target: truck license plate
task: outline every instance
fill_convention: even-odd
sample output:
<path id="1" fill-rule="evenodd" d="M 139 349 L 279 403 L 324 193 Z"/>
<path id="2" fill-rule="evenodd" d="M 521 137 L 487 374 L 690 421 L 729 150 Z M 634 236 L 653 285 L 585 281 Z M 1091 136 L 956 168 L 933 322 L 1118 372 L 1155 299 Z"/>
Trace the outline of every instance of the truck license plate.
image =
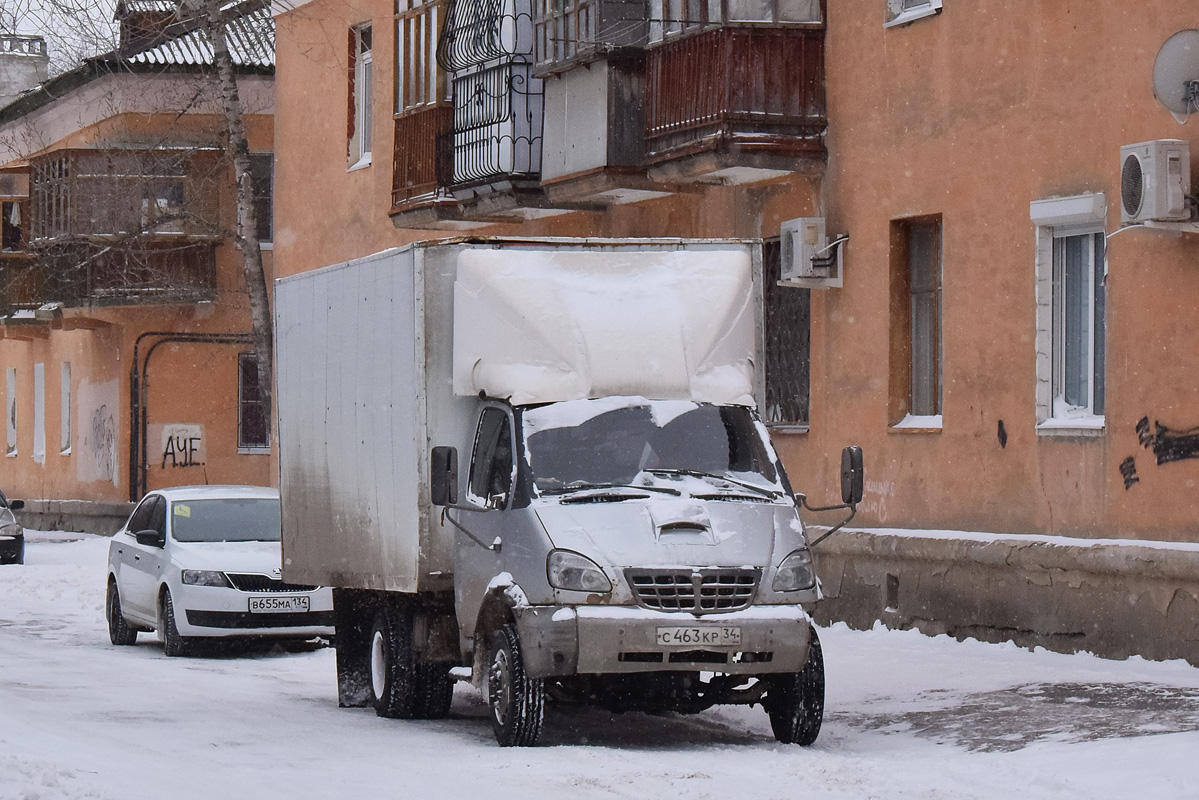
<path id="1" fill-rule="evenodd" d="M 741 646 L 741 628 L 737 626 L 678 626 L 676 627 L 657 627 L 657 642 L 659 646 L 669 647 L 684 646 L 692 647 L 697 646 Z"/>
<path id="2" fill-rule="evenodd" d="M 274 596 L 270 597 L 253 597 L 249 599 L 249 612 L 254 613 L 275 613 L 298 612 L 308 612 L 310 608 L 309 602 L 310 598 L 306 596 Z"/>

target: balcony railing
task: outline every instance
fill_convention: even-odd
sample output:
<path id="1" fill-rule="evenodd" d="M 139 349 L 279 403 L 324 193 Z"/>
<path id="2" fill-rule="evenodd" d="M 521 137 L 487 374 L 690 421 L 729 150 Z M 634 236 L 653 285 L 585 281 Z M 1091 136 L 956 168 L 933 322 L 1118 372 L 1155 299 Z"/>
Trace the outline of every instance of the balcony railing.
<path id="1" fill-rule="evenodd" d="M 668 41 L 648 51 L 646 67 L 646 124 L 648 160 L 652 163 L 704 150 L 775 153 L 801 157 L 823 157 L 820 137 L 827 124 L 824 81 L 824 29 L 813 27 L 776 28 L 747 27 L 726 27 Z"/>
<path id="2" fill-rule="evenodd" d="M 459 186 L 505 179 L 535 179 L 540 171 L 543 103 L 541 79 L 532 76 L 532 64 L 524 60 L 514 60 L 455 74 L 453 81 L 453 155 L 452 186 Z"/>
<path id="3" fill-rule="evenodd" d="M 215 245 L 211 243 L 185 244 L 154 243 L 129 246 L 113 246 L 77 240 L 42 249 L 36 259 L 3 262 L 3 277 L 0 281 L 0 305 L 7 309 L 38 306 L 55 301 L 69 308 L 84 305 L 131 305 L 147 303 L 187 303 L 214 299 L 216 286 Z"/>
<path id="4" fill-rule="evenodd" d="M 396 118 L 393 160 L 393 206 L 431 202 L 448 197 L 447 187 L 452 174 L 452 165 L 447 163 L 452 157 L 451 149 L 438 143 L 447 136 L 452 136 L 453 110 L 448 104 L 432 107 Z"/>

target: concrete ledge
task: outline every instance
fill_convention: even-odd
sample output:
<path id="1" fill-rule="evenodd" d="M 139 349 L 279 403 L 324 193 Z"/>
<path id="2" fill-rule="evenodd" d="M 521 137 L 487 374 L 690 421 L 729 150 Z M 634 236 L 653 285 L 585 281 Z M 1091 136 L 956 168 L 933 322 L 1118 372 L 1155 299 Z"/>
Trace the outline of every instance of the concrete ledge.
<path id="1" fill-rule="evenodd" d="M 940 531 L 841 531 L 817 547 L 815 557 L 824 595 L 814 614 L 819 622 L 843 621 L 855 628 L 868 628 L 880 620 L 889 627 L 991 641 L 1012 641 L 1024 646 L 1038 645 L 1060 652 L 1086 651 L 1118 659 L 1134 654 L 1157 660 L 1181 658 L 1199 667 L 1199 544 L 1110 539 L 1103 540 Z"/>
<path id="2" fill-rule="evenodd" d="M 59 530 L 111 535 L 120 529 L 134 508 L 134 503 L 102 502 L 79 500 L 26 500 L 24 509 L 15 513 L 18 520 L 24 527 L 35 530 Z"/>

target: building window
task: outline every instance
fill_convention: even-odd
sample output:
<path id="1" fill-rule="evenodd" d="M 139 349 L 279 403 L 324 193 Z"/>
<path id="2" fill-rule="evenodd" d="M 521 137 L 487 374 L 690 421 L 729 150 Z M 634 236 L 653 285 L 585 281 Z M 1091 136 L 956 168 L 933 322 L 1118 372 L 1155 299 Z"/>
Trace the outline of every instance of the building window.
<path id="1" fill-rule="evenodd" d="M 773 427 L 806 427 L 809 421 L 810 393 L 810 289 L 778 286 L 781 275 L 781 247 L 778 238 L 763 243 L 763 294 L 765 338 L 765 421 Z"/>
<path id="2" fill-rule="evenodd" d="M 890 421 L 895 427 L 940 429 L 941 425 L 942 403 L 942 227 L 940 217 L 898 221 L 893 224 L 891 364 L 891 394 Z"/>
<path id="3" fill-rule="evenodd" d="M 6 422 L 7 444 L 6 455 L 10 457 L 17 455 L 17 425 L 16 368 L 7 368 L 6 373 L 6 399 L 7 405 Z"/>
<path id="4" fill-rule="evenodd" d="M 0 203 L 0 250 L 7 252 L 19 252 L 26 250 L 26 243 L 25 228 L 28 215 L 27 204 L 19 201 Z"/>
<path id="5" fill-rule="evenodd" d="M 238 410 L 238 451 L 269 451 L 269 416 L 263 402 L 258 379 L 258 365 L 256 357 L 253 353 L 241 353 L 239 359 Z"/>
<path id="6" fill-rule="evenodd" d="M 650 41 L 656 41 L 691 30 L 731 23 L 759 23 L 775 25 L 789 23 L 819 24 L 823 21 L 820 0 L 650 0 Z"/>
<path id="7" fill-rule="evenodd" d="M 1052 417 L 1057 418 L 1092 418 L 1104 415 L 1104 394 L 1105 329 L 1104 321 L 1105 293 L 1103 269 L 1104 259 L 1104 233 L 1098 232 L 1072 235 L 1055 235 L 1053 241 L 1053 317 L 1052 328 L 1053 350 L 1053 394 Z"/>
<path id="8" fill-rule="evenodd" d="M 890 27 L 902 25 L 939 13 L 942 6 L 942 0 L 886 0 L 884 27 Z"/>
<path id="9" fill-rule="evenodd" d="M 1105 389 L 1105 241 L 1103 225 L 1106 215 L 1106 202 L 1102 193 L 1034 202 L 1029 211 L 1037 226 L 1036 274 L 1037 318 L 1037 420 L 1041 434 L 1099 435 L 1104 427 Z"/>
<path id="10" fill-rule="evenodd" d="M 61 366 L 60 379 L 60 454 L 69 456 L 72 446 L 71 392 L 71 362 L 63 362 Z"/>
<path id="11" fill-rule="evenodd" d="M 349 158 L 351 169 L 371 164 L 371 129 L 372 125 L 371 102 L 373 79 L 371 25 L 364 25 L 350 29 L 349 110 Z"/>
<path id="12" fill-rule="evenodd" d="M 32 453 L 34 461 L 39 464 L 44 464 L 46 452 L 45 419 L 45 364 L 40 362 L 33 365 L 34 400 L 33 421 L 33 449 Z"/>
<path id="13" fill-rule="evenodd" d="M 395 114 L 401 114 L 448 101 L 447 82 L 436 61 L 437 41 L 445 0 L 396 0 L 396 47 Z"/>
<path id="14" fill-rule="evenodd" d="M 256 230 L 258 241 L 264 243 L 273 242 L 273 154 L 250 154 L 250 167 L 252 194 L 256 220 Z"/>

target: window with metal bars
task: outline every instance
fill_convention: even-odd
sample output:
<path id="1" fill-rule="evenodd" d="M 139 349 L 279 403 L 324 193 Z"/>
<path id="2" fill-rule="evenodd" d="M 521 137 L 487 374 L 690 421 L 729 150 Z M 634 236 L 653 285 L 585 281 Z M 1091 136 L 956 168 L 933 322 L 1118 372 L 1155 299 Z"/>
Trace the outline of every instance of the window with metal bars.
<path id="1" fill-rule="evenodd" d="M 810 289 L 778 286 L 781 276 L 781 245 L 777 238 L 763 243 L 763 294 L 765 337 L 765 421 L 772 426 L 806 426 L 809 420 L 810 332 Z"/>

